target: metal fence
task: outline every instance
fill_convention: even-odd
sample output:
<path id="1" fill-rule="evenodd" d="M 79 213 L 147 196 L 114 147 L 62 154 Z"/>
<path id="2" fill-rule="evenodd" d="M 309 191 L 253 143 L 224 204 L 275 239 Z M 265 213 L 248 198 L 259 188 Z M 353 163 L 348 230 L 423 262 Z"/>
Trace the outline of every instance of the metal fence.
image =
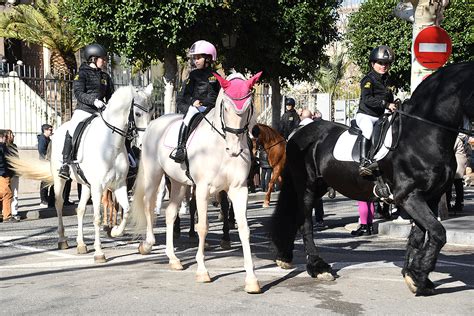
<path id="1" fill-rule="evenodd" d="M 72 91 L 72 77 L 51 78 L 34 68 L 3 63 L 0 68 L 0 129 L 10 129 L 14 132 L 16 144 L 21 148 L 31 148 L 37 146 L 37 136 L 40 132 L 41 125 L 46 123 L 50 124 L 55 128 L 59 127 L 62 123 L 70 119 L 76 104 Z M 113 79 L 116 88 L 130 84 L 141 88 L 150 82 L 151 74 L 143 73 L 131 76 L 127 72 L 126 76 L 117 76 Z M 163 89 L 161 81 L 155 79 L 154 86 L 154 92 L 152 96 L 152 103 L 158 116 L 163 113 Z"/>

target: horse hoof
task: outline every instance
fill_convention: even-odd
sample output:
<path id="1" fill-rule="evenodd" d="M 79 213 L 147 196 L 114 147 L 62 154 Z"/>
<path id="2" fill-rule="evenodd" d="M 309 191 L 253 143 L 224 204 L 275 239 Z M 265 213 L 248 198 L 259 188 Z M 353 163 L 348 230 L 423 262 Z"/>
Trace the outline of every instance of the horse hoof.
<path id="1" fill-rule="evenodd" d="M 319 274 L 315 277 L 319 280 L 326 281 L 331 281 L 335 280 L 334 276 L 330 273 L 328 272 L 324 272 Z"/>
<path id="2" fill-rule="evenodd" d="M 114 226 L 110 231 L 110 235 L 113 239 L 114 238 L 121 236 L 123 232 L 121 232 L 118 226 Z"/>
<path id="3" fill-rule="evenodd" d="M 87 246 L 85 245 L 78 245 L 77 248 L 77 253 L 80 254 L 87 254 Z"/>
<path id="4" fill-rule="evenodd" d="M 145 255 L 149 254 L 151 251 L 151 247 L 150 247 L 144 243 L 142 242 L 141 242 L 138 248 L 140 254 Z"/>
<path id="5" fill-rule="evenodd" d="M 416 294 L 418 289 L 412 277 L 407 274 L 404 277 L 405 282 L 412 293 Z"/>
<path id="6" fill-rule="evenodd" d="M 174 270 L 183 270 L 183 267 L 179 260 L 175 261 L 170 261 L 169 264 L 171 269 Z"/>
<path id="7" fill-rule="evenodd" d="M 276 260 L 276 262 L 277 266 L 278 266 L 283 269 L 292 269 L 293 267 L 294 266 L 290 263 L 292 262 L 285 262 L 280 260 Z"/>
<path id="8" fill-rule="evenodd" d="M 269 202 L 264 202 L 262 206 L 263 208 L 267 208 L 270 207 Z"/>
<path id="9" fill-rule="evenodd" d="M 102 263 L 106 263 L 106 260 L 105 255 L 95 255 L 94 258 L 94 263 L 98 264 Z"/>
<path id="10" fill-rule="evenodd" d="M 207 283 L 211 282 L 211 279 L 208 272 L 204 272 L 206 273 L 197 273 L 196 276 L 196 282 L 201 283 Z"/>
<path id="11" fill-rule="evenodd" d="M 249 294 L 259 294 L 262 292 L 258 281 L 254 280 L 256 281 L 248 282 L 246 282 L 245 288 L 245 292 Z"/>
<path id="12" fill-rule="evenodd" d="M 63 242 L 58 242 L 58 249 L 60 250 L 64 250 L 69 248 L 67 241 L 61 241 Z"/>
<path id="13" fill-rule="evenodd" d="M 231 249 L 231 245 L 230 241 L 225 240 L 221 240 L 220 247 L 225 250 Z"/>

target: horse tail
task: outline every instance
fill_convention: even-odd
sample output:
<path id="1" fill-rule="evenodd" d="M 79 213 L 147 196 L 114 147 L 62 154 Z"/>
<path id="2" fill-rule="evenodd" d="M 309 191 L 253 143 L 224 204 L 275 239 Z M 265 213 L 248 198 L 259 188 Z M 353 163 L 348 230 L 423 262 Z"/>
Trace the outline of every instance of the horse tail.
<path id="1" fill-rule="evenodd" d="M 146 229 L 146 224 L 145 205 L 144 201 L 145 195 L 145 179 L 144 164 L 143 159 L 140 159 L 138 171 L 134 186 L 133 192 L 134 192 L 130 210 L 130 226 L 132 229 L 134 237 L 137 237 L 144 233 Z"/>
<path id="2" fill-rule="evenodd" d="M 38 158 L 26 157 L 21 158 L 10 155 L 7 158 L 9 164 L 15 173 L 23 177 L 30 179 L 39 180 L 45 182 L 47 186 L 51 186 L 54 184 L 54 180 L 53 175 L 51 169 L 51 165 L 50 161 L 46 160 L 42 160 Z"/>
<path id="3" fill-rule="evenodd" d="M 300 204 L 298 192 L 305 189 L 298 186 L 298 184 L 305 179 L 299 179 L 295 182 L 295 171 L 299 174 L 304 170 L 304 161 L 300 161 L 304 156 L 294 143 L 290 142 L 287 148 L 287 159 L 281 176 L 282 180 L 278 201 L 270 223 L 270 234 L 274 245 L 277 251 L 277 260 L 288 262 L 292 262 L 294 242 L 298 227 L 302 225 L 304 218 Z M 299 171 L 294 169 L 303 168 Z"/>

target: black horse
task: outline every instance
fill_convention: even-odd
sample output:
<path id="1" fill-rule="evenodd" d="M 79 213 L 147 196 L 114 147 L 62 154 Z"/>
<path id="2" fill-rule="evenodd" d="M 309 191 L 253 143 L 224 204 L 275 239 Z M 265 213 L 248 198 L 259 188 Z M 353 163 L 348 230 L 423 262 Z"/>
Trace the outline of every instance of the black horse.
<path id="1" fill-rule="evenodd" d="M 438 255 L 446 240 L 446 231 L 436 216 L 438 202 L 450 183 L 456 169 L 453 146 L 464 116 L 472 120 L 474 116 L 473 82 L 474 78 L 474 62 L 455 64 L 442 68 L 424 80 L 414 92 L 411 98 L 395 116 L 393 127 L 394 148 L 379 163 L 380 175 L 392 190 L 394 203 L 403 207 L 413 219 L 414 223 L 408 239 L 406 257 L 402 273 L 410 290 L 418 295 L 434 294 L 434 285 L 428 278 L 429 273 L 434 270 Z M 318 254 L 313 238 L 312 213 L 313 200 L 322 197 L 330 186 L 351 199 L 366 201 L 376 199 L 373 193 L 374 179 L 359 177 L 358 163 L 336 161 L 333 155 L 333 149 L 340 134 L 347 130 L 346 126 L 340 124 L 322 121 L 309 124 L 292 137 L 287 146 L 287 160 L 283 174 L 283 181 L 278 203 L 272 218 L 271 236 L 277 250 L 277 263 L 283 267 L 291 263 L 293 255 L 294 240 L 298 229 L 301 229 L 307 258 L 307 272 L 313 277 L 333 279 L 331 268 Z"/>

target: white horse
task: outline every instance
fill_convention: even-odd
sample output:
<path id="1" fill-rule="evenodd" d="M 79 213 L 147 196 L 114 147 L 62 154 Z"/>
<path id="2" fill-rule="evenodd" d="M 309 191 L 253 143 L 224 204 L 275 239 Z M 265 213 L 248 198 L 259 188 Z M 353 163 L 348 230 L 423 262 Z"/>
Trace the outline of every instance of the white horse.
<path id="1" fill-rule="evenodd" d="M 247 185 L 247 177 L 250 167 L 250 153 L 247 142 L 247 132 L 255 123 L 253 115 L 252 88 L 262 73 L 258 74 L 247 80 L 240 74 L 233 74 L 227 80 L 215 74 L 222 87 L 216 102 L 216 107 L 209 112 L 189 138 L 187 148 L 190 175 L 196 185 L 196 197 L 199 221 L 197 225 L 199 244 L 196 256 L 197 263 L 196 282 L 211 282 L 210 277 L 204 263 L 204 250 L 205 240 L 208 230 L 207 210 L 209 195 L 226 190 L 233 203 L 244 255 L 244 266 L 246 271 L 245 292 L 258 294 L 261 290 L 253 266 L 249 241 L 249 229 L 246 216 L 248 194 Z M 177 141 L 176 133 L 182 120 L 182 115 L 165 115 L 153 121 L 148 127 L 143 139 L 142 152 L 132 206 L 132 217 L 136 230 L 142 232 L 146 222 L 146 238 L 139 246 L 140 253 L 149 254 L 155 242 L 153 231 L 154 211 L 159 184 L 164 173 L 169 176 L 171 183 L 170 201 L 166 211 L 166 252 L 172 269 L 180 270 L 184 268 L 174 253 L 173 238 L 173 225 L 187 186 L 193 184 L 186 174 L 186 163 L 178 164 L 168 157 Z"/>
<path id="2" fill-rule="evenodd" d="M 137 131 L 144 131 L 150 120 L 150 98 L 153 88 L 151 84 L 142 91 L 137 90 L 131 86 L 121 87 L 112 95 L 105 110 L 86 127 L 78 151 L 78 165 L 85 177 L 86 181 L 79 175 L 76 167 L 72 167 L 71 178 L 82 185 L 82 191 L 77 210 L 78 223 L 77 250 L 79 254 L 87 253 L 87 247 L 83 239 L 83 217 L 88 199 L 92 196 L 93 207 L 94 209 L 95 247 L 94 260 L 97 264 L 107 261 L 101 247 L 100 234 L 100 225 L 101 221 L 100 206 L 101 197 L 105 189 L 112 190 L 118 202 L 124 211 L 123 219 L 120 225 L 112 230 L 112 237 L 122 234 L 128 218 L 129 205 L 127 193 L 126 181 L 129 165 L 125 144 L 125 138 L 137 136 Z M 58 217 L 58 249 L 68 249 L 67 239 L 65 235 L 62 216 L 63 204 L 62 192 L 66 181 L 58 176 L 58 171 L 62 163 L 62 152 L 68 121 L 57 129 L 51 142 L 51 154 L 50 161 L 34 161 L 36 162 L 18 160 L 13 162 L 16 170 L 23 176 L 46 181 L 54 184 L 55 192 L 55 205 Z"/>

